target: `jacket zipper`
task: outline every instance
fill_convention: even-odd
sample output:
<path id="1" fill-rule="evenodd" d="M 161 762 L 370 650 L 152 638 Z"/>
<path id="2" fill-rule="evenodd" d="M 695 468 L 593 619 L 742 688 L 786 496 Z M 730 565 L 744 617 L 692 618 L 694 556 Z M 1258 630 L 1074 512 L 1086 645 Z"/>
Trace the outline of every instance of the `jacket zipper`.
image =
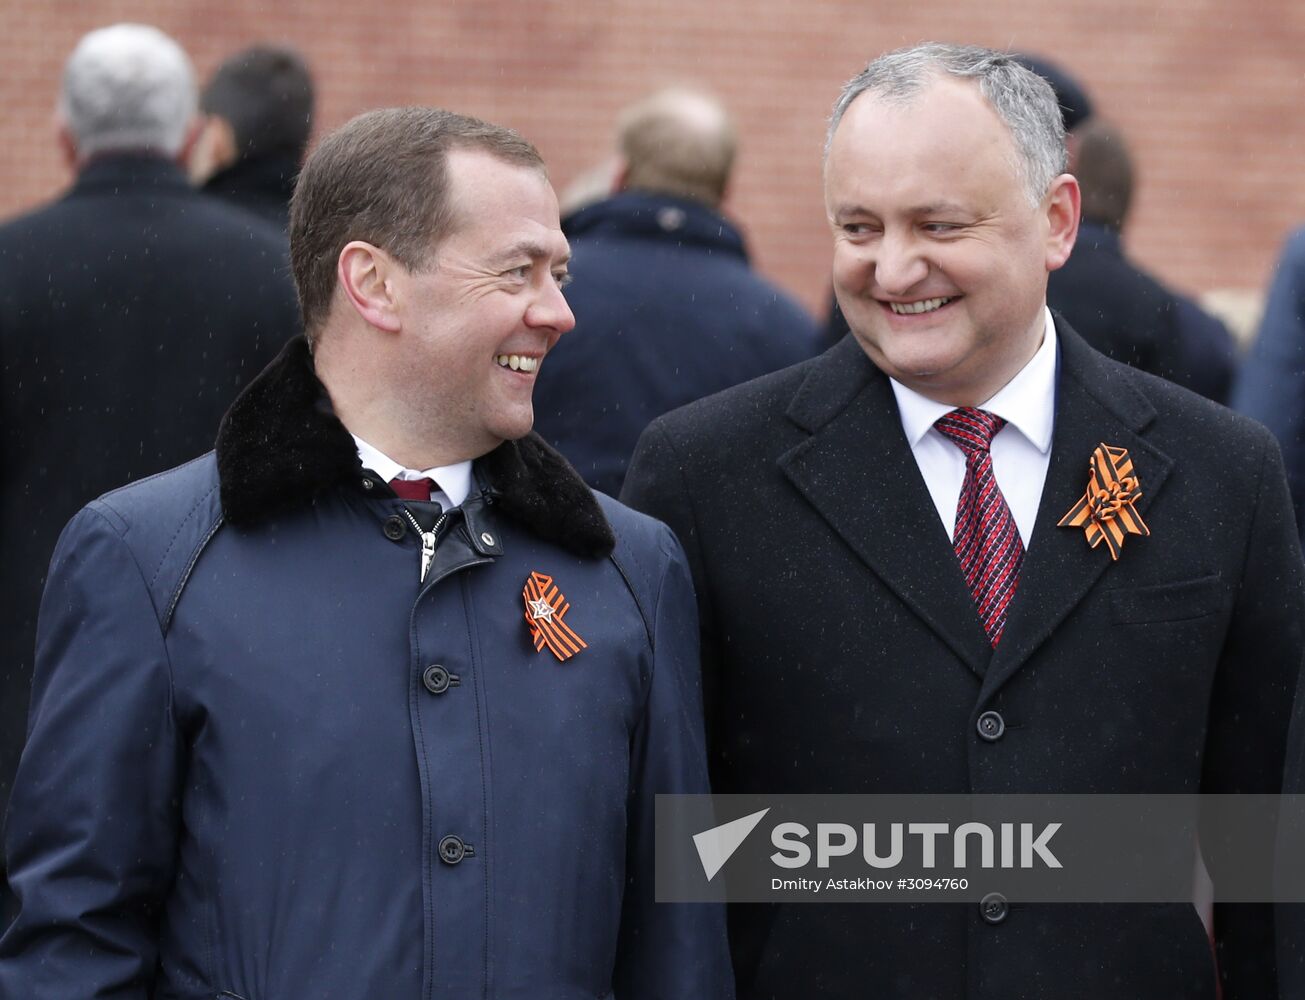
<path id="1" fill-rule="evenodd" d="M 443 511 L 430 532 L 423 530 L 419 523 L 407 507 L 402 506 L 403 513 L 421 538 L 421 557 L 419 583 L 424 584 L 433 562 L 438 533 L 448 517 L 448 511 Z"/>

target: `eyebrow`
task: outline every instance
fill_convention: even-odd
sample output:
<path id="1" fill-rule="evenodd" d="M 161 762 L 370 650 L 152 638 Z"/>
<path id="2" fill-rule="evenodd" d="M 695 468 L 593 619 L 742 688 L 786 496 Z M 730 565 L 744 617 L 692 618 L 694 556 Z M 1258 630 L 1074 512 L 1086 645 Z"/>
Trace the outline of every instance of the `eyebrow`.
<path id="1" fill-rule="evenodd" d="M 533 260 L 552 257 L 551 251 L 541 244 L 530 240 L 523 240 L 504 249 L 493 258 L 496 263 L 501 263 L 524 256 Z M 564 257 L 557 263 L 562 264 L 570 263 L 571 255 L 569 246 Z"/>
<path id="2" fill-rule="evenodd" d="M 919 216 L 946 213 L 956 213 L 965 214 L 970 210 L 958 203 L 945 200 L 935 202 L 914 206 L 906 210 L 905 214 L 912 216 Z M 839 206 L 833 213 L 834 219 L 841 219 L 849 217 L 861 217 L 868 216 L 878 218 L 878 213 L 858 204 Z"/>

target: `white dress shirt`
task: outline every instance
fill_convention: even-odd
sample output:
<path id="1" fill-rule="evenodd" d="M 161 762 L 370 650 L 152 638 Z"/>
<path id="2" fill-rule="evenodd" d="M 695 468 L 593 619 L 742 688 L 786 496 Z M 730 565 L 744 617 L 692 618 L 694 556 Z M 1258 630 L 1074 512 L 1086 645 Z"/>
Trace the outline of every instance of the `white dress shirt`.
<path id="1" fill-rule="evenodd" d="M 993 438 L 990 450 L 995 478 L 1016 522 L 1024 547 L 1028 549 L 1049 464 L 1054 420 L 1057 359 L 1056 335 L 1050 311 L 1045 309 L 1045 335 L 1034 357 L 999 391 L 978 407 L 1004 419 L 1007 423 Z M 890 378 L 899 409 L 903 430 L 948 536 L 953 538 L 957 508 L 965 473 L 965 453 L 933 426 L 936 420 L 957 408 L 931 400 Z"/>
<path id="2" fill-rule="evenodd" d="M 376 473 L 387 483 L 394 479 L 407 480 L 431 479 L 435 484 L 431 499 L 440 504 L 444 511 L 463 504 L 470 491 L 472 464 L 470 460 L 450 465 L 418 471 L 405 468 L 356 435 L 352 434 L 362 465 Z"/>

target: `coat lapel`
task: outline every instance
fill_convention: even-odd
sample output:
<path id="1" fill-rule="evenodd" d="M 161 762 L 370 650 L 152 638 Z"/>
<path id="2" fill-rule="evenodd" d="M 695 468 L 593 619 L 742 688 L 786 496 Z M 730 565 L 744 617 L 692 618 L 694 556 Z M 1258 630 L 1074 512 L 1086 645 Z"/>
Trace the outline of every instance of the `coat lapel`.
<path id="1" fill-rule="evenodd" d="M 983 675 L 992 655 L 953 550 L 904 435 L 891 385 L 848 336 L 815 366 L 789 408 L 789 417 L 813 435 L 781 456 L 778 462 L 783 472 L 821 516 L 869 568 L 941 638 L 976 674 Z"/>
<path id="2" fill-rule="evenodd" d="M 1091 550 L 1082 529 L 1056 526 L 1086 490 L 1090 455 L 1101 443 L 1128 448 L 1143 492 L 1135 507 L 1144 515 L 1168 476 L 1174 462 L 1139 435 L 1156 415 L 1153 406 L 1133 385 L 1127 371 L 1113 365 L 1090 348 L 1058 317 L 1059 364 L 1056 395 L 1056 415 L 1051 457 L 1033 533 L 1006 628 L 985 677 L 980 699 L 988 697 L 1015 673 L 1085 597 L 1113 562 L 1104 544 Z M 1132 536 L 1121 551 L 1120 561 L 1143 555 L 1148 540 Z"/>

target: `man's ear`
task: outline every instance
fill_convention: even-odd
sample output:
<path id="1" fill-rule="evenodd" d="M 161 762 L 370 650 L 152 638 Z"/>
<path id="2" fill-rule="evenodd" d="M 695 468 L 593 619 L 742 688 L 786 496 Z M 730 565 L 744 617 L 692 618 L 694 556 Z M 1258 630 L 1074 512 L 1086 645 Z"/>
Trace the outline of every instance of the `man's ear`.
<path id="1" fill-rule="evenodd" d="M 403 266 L 383 250 L 363 241 L 351 241 L 342 250 L 338 259 L 337 280 L 347 299 L 363 320 L 371 326 L 388 333 L 398 333 L 401 327 L 396 290 L 396 284 Z"/>
<path id="2" fill-rule="evenodd" d="M 237 156 L 234 131 L 229 122 L 219 116 L 211 115 L 198 119 L 198 133 L 184 145 L 178 158 L 183 159 L 192 183 L 200 187 L 217 173 L 235 163 Z"/>
<path id="3" fill-rule="evenodd" d="M 1070 256 L 1077 236 L 1081 207 L 1081 196 L 1077 180 L 1071 174 L 1062 174 L 1054 180 L 1042 203 L 1047 225 L 1046 250 L 1046 266 L 1049 273 L 1063 266 Z"/>
<path id="4" fill-rule="evenodd" d="M 630 171 L 630 163 L 623 158 L 617 158 L 613 164 L 611 178 L 611 194 L 618 194 L 626 190 Z"/>
<path id="5" fill-rule="evenodd" d="M 71 172 L 76 173 L 78 166 L 78 158 L 77 143 L 65 118 L 61 112 L 56 111 L 53 118 L 53 124 L 57 145 L 62 161 Z"/>
<path id="6" fill-rule="evenodd" d="M 187 125 L 181 145 L 173 157 L 173 161 L 184 170 L 188 170 L 188 164 L 192 151 L 204 128 L 205 120 L 202 116 L 196 115 Z"/>

